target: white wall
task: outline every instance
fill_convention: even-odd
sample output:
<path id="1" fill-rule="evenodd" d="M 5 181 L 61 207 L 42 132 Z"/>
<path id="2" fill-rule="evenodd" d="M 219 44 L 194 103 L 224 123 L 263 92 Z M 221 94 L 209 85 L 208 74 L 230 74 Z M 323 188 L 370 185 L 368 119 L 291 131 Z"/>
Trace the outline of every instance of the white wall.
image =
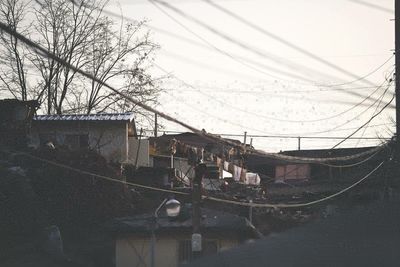
<path id="1" fill-rule="evenodd" d="M 134 266 L 141 267 L 150 266 L 150 259 L 151 255 L 150 250 L 150 246 L 151 244 L 149 239 L 123 238 L 125 239 L 118 239 L 116 242 L 116 267 L 130 267 Z M 172 267 L 176 267 L 178 264 L 178 260 L 177 251 L 178 245 L 177 240 L 171 239 L 159 239 L 156 241 L 155 252 L 155 266 Z"/>
<path id="2" fill-rule="evenodd" d="M 139 267 L 150 266 L 150 239 L 136 237 L 133 235 L 122 238 L 116 239 L 116 267 L 126 267 L 137 266 Z M 190 235 L 186 236 L 180 235 L 182 236 L 170 237 L 162 237 L 157 239 L 155 249 L 155 267 L 177 267 L 179 263 L 178 249 L 179 251 L 179 240 L 189 239 Z M 226 250 L 234 247 L 238 245 L 238 240 L 225 238 L 223 239 L 218 239 L 218 251 Z M 215 240 L 217 239 L 213 238 L 211 239 Z"/>
<path id="3" fill-rule="evenodd" d="M 149 140 L 147 139 L 137 139 L 130 137 L 129 138 L 129 163 L 135 164 L 137 154 L 139 155 L 137 165 L 138 167 L 142 166 L 146 167 L 150 167 L 149 150 Z M 138 147 L 139 149 L 139 154 L 138 151 Z M 140 145 L 139 147 L 139 143 L 140 141 Z"/>

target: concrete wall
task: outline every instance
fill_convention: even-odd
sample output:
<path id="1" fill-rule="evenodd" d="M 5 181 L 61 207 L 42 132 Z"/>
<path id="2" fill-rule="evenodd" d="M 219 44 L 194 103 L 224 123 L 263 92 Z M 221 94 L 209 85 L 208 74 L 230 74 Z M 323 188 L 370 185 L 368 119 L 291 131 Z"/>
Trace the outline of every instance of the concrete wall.
<path id="1" fill-rule="evenodd" d="M 118 238 L 116 241 L 116 267 L 126 267 L 137 266 L 139 267 L 150 266 L 150 238 L 140 238 L 132 235 L 122 238 Z M 166 237 L 161 237 L 157 238 L 155 249 L 155 266 L 170 267 L 176 267 L 179 263 L 179 240 L 190 240 L 190 235 L 185 236 L 181 235 L 182 236 Z M 221 251 L 229 249 L 238 245 L 238 241 L 236 239 L 228 238 L 209 238 L 218 241 L 218 251 Z"/>
<path id="2" fill-rule="evenodd" d="M 93 122 L 55 121 L 50 122 L 34 122 L 29 139 L 29 145 L 35 147 L 40 147 L 40 135 L 46 134 L 44 135 L 55 136 L 52 141 L 59 146 L 65 145 L 65 137 L 69 134 L 88 134 L 89 147 L 97 151 L 109 161 L 112 162 L 122 162 L 126 160 L 129 152 L 128 141 L 128 128 L 126 122 L 104 121 Z"/>

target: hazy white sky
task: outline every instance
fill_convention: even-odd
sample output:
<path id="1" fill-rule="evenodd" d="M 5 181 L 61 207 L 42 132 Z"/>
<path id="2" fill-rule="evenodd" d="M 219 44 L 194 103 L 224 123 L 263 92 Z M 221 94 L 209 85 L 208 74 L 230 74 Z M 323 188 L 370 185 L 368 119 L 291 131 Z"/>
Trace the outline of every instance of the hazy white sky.
<path id="1" fill-rule="evenodd" d="M 155 75 L 163 74 L 157 65 L 173 75 L 164 85 L 166 92 L 161 96 L 159 109 L 198 128 L 215 133 L 252 134 L 310 136 L 345 136 L 364 123 L 390 100 L 392 93 L 388 91 L 380 104 L 367 100 L 361 105 L 351 108 L 375 90 L 374 85 L 382 84 L 393 69 L 394 57 L 366 79 L 370 82 L 360 81 L 354 82 L 354 76 L 365 76 L 387 61 L 393 53 L 394 41 L 393 0 L 328 0 L 281 0 L 277 1 L 255 0 L 214 0 L 210 2 L 199 0 L 167 0 L 168 5 L 154 4 L 145 0 L 123 0 L 116 4 L 112 1 L 106 9 L 134 19 L 147 19 L 153 34 L 153 40 L 161 46 L 156 58 Z M 388 109 L 373 120 L 369 125 L 382 125 L 360 131 L 356 136 L 387 136 L 387 124 L 394 115 L 393 109 Z M 297 148 L 297 139 L 286 139 L 254 138 L 255 147 L 271 151 Z M 302 148 L 329 148 L 339 141 L 303 140 Z M 363 140 L 359 142 L 353 140 L 342 145 L 373 145 L 374 141 Z M 162 120 L 166 130 L 182 130 L 182 128 Z M 380 97 L 386 88 L 386 84 L 372 95 L 376 99 Z M 346 83 L 346 85 L 329 87 L 316 85 L 332 85 Z M 313 54 L 319 61 L 304 53 Z M 356 92 L 357 96 L 342 92 Z M 306 52 L 301 54 L 296 47 Z M 183 16 L 173 10 L 179 10 Z"/>

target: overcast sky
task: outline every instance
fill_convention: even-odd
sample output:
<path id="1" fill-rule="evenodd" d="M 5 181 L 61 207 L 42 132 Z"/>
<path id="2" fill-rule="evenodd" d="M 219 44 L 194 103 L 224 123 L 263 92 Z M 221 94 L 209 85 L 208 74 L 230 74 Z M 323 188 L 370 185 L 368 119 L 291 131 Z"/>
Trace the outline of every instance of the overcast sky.
<path id="1" fill-rule="evenodd" d="M 164 84 L 165 93 L 161 95 L 159 109 L 198 128 L 215 133 L 221 133 L 266 135 L 323 136 L 346 136 L 380 110 L 392 97 L 393 86 L 380 101 L 367 100 L 353 108 L 376 89 L 378 85 L 384 84 L 371 97 L 379 100 L 387 86 L 386 77 L 392 78 L 394 40 L 393 1 L 349 0 L 283 0 L 277 1 L 245 0 L 169 0 L 168 4 L 154 3 L 144 0 L 123 0 L 116 4 L 112 1 L 106 9 L 134 19 L 147 19 L 152 33 L 152 37 L 161 47 L 156 56 L 154 74 L 163 75 L 161 68 L 172 75 Z M 374 119 L 368 126 L 379 125 L 362 130 L 354 136 L 375 137 L 379 135 L 387 136 L 390 122 L 390 117 L 394 117 L 394 109 L 388 109 Z M 297 139 L 254 138 L 253 143 L 257 148 L 273 151 L 297 148 Z M 338 140 L 302 140 L 302 148 L 327 148 L 333 146 Z M 377 141 L 363 140 L 359 142 L 355 140 L 344 143 L 341 147 L 371 145 Z M 184 130 L 176 125 L 163 121 L 166 130 Z M 356 79 L 368 75 L 367 81 Z M 384 62 L 388 62 L 378 69 Z"/>

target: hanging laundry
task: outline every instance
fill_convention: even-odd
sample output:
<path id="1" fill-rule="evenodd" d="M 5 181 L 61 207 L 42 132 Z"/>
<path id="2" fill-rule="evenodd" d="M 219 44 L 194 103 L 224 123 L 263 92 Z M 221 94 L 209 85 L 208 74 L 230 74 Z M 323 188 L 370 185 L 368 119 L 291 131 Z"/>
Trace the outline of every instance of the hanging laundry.
<path id="1" fill-rule="evenodd" d="M 239 167 L 235 165 L 233 165 L 233 170 L 234 168 L 233 174 L 233 178 L 235 181 L 239 181 L 241 176 L 242 168 Z"/>
<path id="2" fill-rule="evenodd" d="M 256 173 L 252 173 L 248 172 L 246 175 L 245 184 L 254 185 L 259 185 L 261 180 L 259 175 Z"/>
<path id="3" fill-rule="evenodd" d="M 224 169 L 225 171 L 229 171 L 229 162 L 225 161 L 224 164 Z"/>

